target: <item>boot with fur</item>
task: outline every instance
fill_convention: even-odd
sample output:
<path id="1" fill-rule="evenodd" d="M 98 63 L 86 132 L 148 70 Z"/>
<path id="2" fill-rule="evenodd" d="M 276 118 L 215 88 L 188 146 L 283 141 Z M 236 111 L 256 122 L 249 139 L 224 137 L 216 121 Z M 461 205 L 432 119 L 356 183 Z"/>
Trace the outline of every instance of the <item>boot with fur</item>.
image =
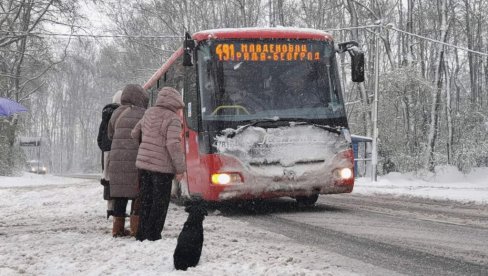
<path id="1" fill-rule="evenodd" d="M 137 215 L 131 215 L 130 218 L 130 236 L 135 237 L 137 234 L 137 232 L 139 224 L 139 216 Z"/>
<path id="2" fill-rule="evenodd" d="M 129 231 L 125 229 L 125 217 L 113 217 L 113 223 L 112 236 L 115 237 L 122 237 L 127 236 L 131 233 Z"/>

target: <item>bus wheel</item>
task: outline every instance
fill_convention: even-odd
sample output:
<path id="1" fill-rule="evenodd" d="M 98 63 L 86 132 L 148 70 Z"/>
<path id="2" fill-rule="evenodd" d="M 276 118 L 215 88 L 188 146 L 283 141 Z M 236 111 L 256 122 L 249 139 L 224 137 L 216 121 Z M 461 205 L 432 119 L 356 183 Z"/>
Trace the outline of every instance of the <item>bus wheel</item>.
<path id="1" fill-rule="evenodd" d="M 295 197 L 296 200 L 299 205 L 304 206 L 310 206 L 314 205 L 317 202 L 318 198 L 318 194 L 313 194 L 315 195 L 305 196 L 299 196 Z"/>

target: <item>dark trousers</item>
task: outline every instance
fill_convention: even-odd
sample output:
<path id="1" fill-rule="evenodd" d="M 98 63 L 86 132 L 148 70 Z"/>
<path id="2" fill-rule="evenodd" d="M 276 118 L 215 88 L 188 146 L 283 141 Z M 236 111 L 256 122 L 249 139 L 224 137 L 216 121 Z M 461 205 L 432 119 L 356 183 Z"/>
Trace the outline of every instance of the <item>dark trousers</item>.
<path id="1" fill-rule="evenodd" d="M 114 201 L 113 208 L 114 208 L 113 212 L 113 216 L 116 217 L 127 217 L 126 210 L 129 198 L 120 197 L 116 197 L 111 199 Z M 136 199 L 131 199 L 131 215 L 138 215 L 138 208 L 135 207 L 135 204 L 137 204 Z"/>
<path id="2" fill-rule="evenodd" d="M 114 198 L 112 198 L 114 201 L 114 209 L 113 216 L 116 217 L 125 217 L 126 215 L 126 209 L 128 202 L 128 198 L 118 197 Z"/>
<path id="3" fill-rule="evenodd" d="M 142 176 L 140 191 L 140 210 L 139 214 L 140 218 L 136 239 L 142 241 L 146 239 L 153 241 L 161 239 L 161 235 L 164 225 L 170 200 L 172 181 L 174 174 L 162 173 L 144 170 L 141 170 Z"/>

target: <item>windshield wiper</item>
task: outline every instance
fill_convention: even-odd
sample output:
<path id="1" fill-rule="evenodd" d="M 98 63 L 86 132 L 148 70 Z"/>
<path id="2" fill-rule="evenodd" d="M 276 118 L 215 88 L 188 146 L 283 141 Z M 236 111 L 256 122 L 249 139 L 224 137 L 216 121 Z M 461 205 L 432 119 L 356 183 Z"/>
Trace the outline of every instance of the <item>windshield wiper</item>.
<path id="1" fill-rule="evenodd" d="M 304 121 L 298 121 L 300 122 L 295 122 L 296 125 L 311 125 L 325 130 L 333 132 L 339 134 L 341 133 L 342 127 L 332 127 L 327 125 L 323 125 L 311 123 Z"/>
<path id="2" fill-rule="evenodd" d="M 250 126 L 259 126 L 268 124 L 272 125 L 276 125 L 276 123 L 290 122 L 289 121 L 291 120 L 287 119 L 283 119 L 277 116 L 274 116 L 276 117 L 251 120 L 250 123 L 242 127 L 242 128 L 246 128 Z"/>
<path id="3" fill-rule="evenodd" d="M 252 126 L 261 126 L 259 127 L 266 126 L 277 126 L 277 124 L 284 124 L 282 125 L 284 126 L 288 125 L 282 123 L 288 123 L 289 125 L 289 120 L 281 119 L 277 116 L 274 116 L 276 117 L 260 119 L 250 120 L 248 124 L 241 126 L 234 131 L 226 134 L 227 137 L 230 138 L 234 137 L 237 134 Z"/>

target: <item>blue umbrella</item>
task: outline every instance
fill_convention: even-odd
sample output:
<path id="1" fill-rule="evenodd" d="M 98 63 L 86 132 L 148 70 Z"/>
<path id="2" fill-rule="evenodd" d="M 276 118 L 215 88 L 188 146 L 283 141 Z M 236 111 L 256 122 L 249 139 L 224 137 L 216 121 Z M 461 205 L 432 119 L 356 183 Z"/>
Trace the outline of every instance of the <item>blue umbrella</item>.
<path id="1" fill-rule="evenodd" d="M 0 116 L 10 116 L 15 113 L 28 111 L 26 108 L 17 102 L 6 98 L 0 98 Z"/>

